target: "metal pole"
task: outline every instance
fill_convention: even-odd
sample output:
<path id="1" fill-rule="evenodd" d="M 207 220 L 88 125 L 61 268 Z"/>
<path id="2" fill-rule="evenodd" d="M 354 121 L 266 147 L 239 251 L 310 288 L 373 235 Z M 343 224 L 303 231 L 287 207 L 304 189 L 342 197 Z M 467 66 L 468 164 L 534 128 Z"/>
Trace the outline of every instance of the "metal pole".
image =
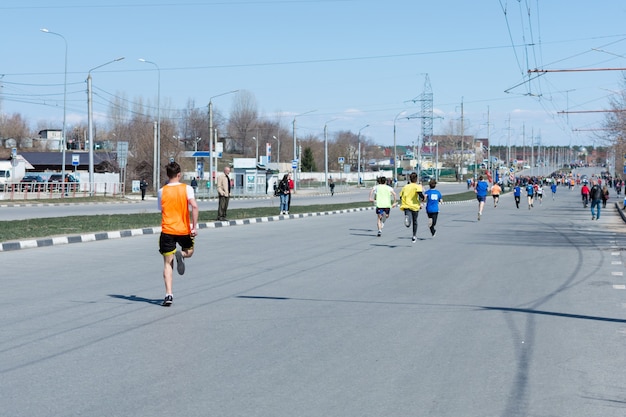
<path id="1" fill-rule="evenodd" d="M 297 166 L 299 166 L 299 162 L 297 157 L 297 149 L 296 128 L 296 117 L 298 116 L 294 116 L 293 123 L 292 122 L 293 138 L 293 153 L 292 168 L 294 171 L 294 193 L 297 189 L 298 184 L 297 177 Z M 296 164 L 295 162 L 296 168 L 293 167 L 294 163 L 294 161 L 298 162 Z"/>
<path id="2" fill-rule="evenodd" d="M 93 115 L 92 92 L 92 83 L 91 72 L 89 72 L 87 77 L 88 107 L 88 132 L 89 154 L 89 196 L 93 195 L 94 187 L 94 173 L 93 136 Z M 64 175 L 62 178 L 62 182 L 65 182 Z"/>
<path id="3" fill-rule="evenodd" d="M 276 140 L 278 145 L 277 154 L 277 164 L 281 163 L 280 162 L 280 139 L 276 137 L 278 136 L 273 136 L 273 140 L 274 139 Z M 278 135 L 280 134 L 279 132 Z"/>
<path id="4" fill-rule="evenodd" d="M 438 149 L 438 140 L 436 143 L 436 173 L 435 177 L 436 181 L 439 181 L 439 171 L 438 160 L 439 156 Z"/>
<path id="5" fill-rule="evenodd" d="M 154 121 L 153 126 L 153 168 L 153 187 L 155 195 L 157 194 L 158 190 L 158 179 L 157 175 L 158 167 L 159 161 L 158 163 L 157 140 L 157 134 L 158 128 L 157 121 Z"/>
<path id="6" fill-rule="evenodd" d="M 209 180 L 210 184 L 209 193 L 209 197 L 211 196 L 211 192 L 213 187 L 213 170 L 217 171 L 217 156 L 216 152 L 217 142 L 217 133 L 213 128 L 213 110 L 212 99 L 226 95 L 238 92 L 240 90 L 233 90 L 210 97 L 208 106 L 209 120 L 209 155 L 210 169 Z M 213 158 L 216 158 L 214 163 Z M 215 179 L 217 176 L 215 174 Z"/>
<path id="7" fill-rule="evenodd" d="M 325 124 L 324 129 L 324 163 L 325 161 L 324 175 L 325 183 L 324 188 L 328 190 L 328 143 L 327 128 L 327 124 Z"/>
<path id="8" fill-rule="evenodd" d="M 328 189 L 328 179 L 329 175 L 328 160 L 328 143 L 327 128 L 327 124 L 338 119 L 333 119 L 325 123 L 324 130 L 324 144 L 325 166 L 325 188 Z"/>
<path id="9" fill-rule="evenodd" d="M 311 113 L 317 110 L 311 110 L 306 112 L 295 115 L 294 117 L 292 126 L 293 130 L 293 160 L 296 161 L 297 159 L 297 166 L 300 167 L 300 161 L 298 157 L 297 151 L 296 124 L 296 117 Z M 294 168 L 294 193 L 297 189 L 298 179 L 297 175 L 298 171 L 298 168 Z"/>
<path id="10" fill-rule="evenodd" d="M 160 187 L 160 161 L 161 133 L 160 135 L 161 127 L 160 102 L 160 95 L 161 73 L 160 68 L 155 62 L 147 60 L 140 58 L 139 61 L 147 63 L 154 65 L 157 69 L 158 74 L 157 97 L 157 125 L 155 153 L 157 154 L 155 159 L 156 163 L 154 167 L 155 174 L 154 175 L 154 183 L 153 185 L 155 193 L 157 192 Z"/>
<path id="11" fill-rule="evenodd" d="M 92 81 L 91 72 L 106 65 L 123 60 L 125 57 L 120 57 L 95 67 L 89 70 L 87 79 L 88 95 L 88 129 L 89 151 L 89 192 L 92 196 L 95 192 L 94 165 L 94 149 L 93 120 L 93 110 L 92 87 Z"/>
<path id="12" fill-rule="evenodd" d="M 199 176 L 198 175 L 198 160 L 197 155 L 195 158 L 194 156 L 195 170 L 195 177 Z M 194 141 L 194 149 L 197 154 L 198 148 L 198 143 L 201 138 L 196 137 Z"/>
<path id="13" fill-rule="evenodd" d="M 213 169 L 214 171 L 213 162 L 213 155 L 214 151 L 213 142 L 213 120 L 212 101 L 210 100 L 208 105 L 209 121 L 209 160 L 210 164 L 209 169 L 209 199 L 212 195 L 213 181 Z"/>
<path id="14" fill-rule="evenodd" d="M 393 174 L 394 188 L 397 182 L 397 166 L 396 168 L 397 160 L 397 152 L 396 131 L 396 126 L 397 120 L 399 116 L 406 112 L 407 111 L 401 111 L 401 112 L 397 114 L 394 118 L 393 138 L 394 148 L 394 157 L 393 170 Z"/>
<path id="15" fill-rule="evenodd" d="M 50 31 L 45 28 L 41 29 L 42 32 L 52 34 L 59 37 L 64 41 L 65 47 L 64 70 L 64 88 L 63 111 L 62 134 L 60 145 L 61 144 L 62 159 L 61 170 L 62 181 L 64 185 L 65 179 L 66 139 L 66 113 L 67 91 L 67 73 L 68 51 L 68 44 L 66 38 L 62 35 L 58 33 Z M 62 193 L 62 198 L 66 194 Z"/>
<path id="16" fill-rule="evenodd" d="M 370 126 L 370 124 L 366 125 L 360 129 L 359 129 L 357 137 L 358 147 L 358 157 L 357 166 L 358 164 L 357 171 L 357 186 L 360 186 L 361 182 L 361 176 L 360 172 L 361 166 L 361 146 L 360 139 L 361 131 L 366 128 Z"/>

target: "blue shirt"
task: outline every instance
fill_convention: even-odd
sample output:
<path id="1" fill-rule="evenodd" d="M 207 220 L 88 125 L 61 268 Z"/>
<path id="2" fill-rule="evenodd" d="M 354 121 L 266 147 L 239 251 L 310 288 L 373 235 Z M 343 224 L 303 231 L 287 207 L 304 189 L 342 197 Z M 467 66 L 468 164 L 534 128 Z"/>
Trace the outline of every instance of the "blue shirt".
<path id="1" fill-rule="evenodd" d="M 437 213 L 439 210 L 439 202 L 442 197 L 441 193 L 435 189 L 430 189 L 425 192 L 426 198 L 426 209 L 427 213 Z"/>
<path id="2" fill-rule="evenodd" d="M 478 183 L 476 185 L 476 192 L 477 196 L 487 197 L 488 187 L 488 183 L 485 181 L 478 181 Z"/>
<path id="3" fill-rule="evenodd" d="M 556 193 L 557 189 L 557 185 L 553 183 L 551 186 L 551 189 L 553 193 Z"/>
<path id="4" fill-rule="evenodd" d="M 514 189 L 514 196 L 518 196 L 517 197 L 521 196 L 521 188 L 518 186 L 517 185 Z"/>

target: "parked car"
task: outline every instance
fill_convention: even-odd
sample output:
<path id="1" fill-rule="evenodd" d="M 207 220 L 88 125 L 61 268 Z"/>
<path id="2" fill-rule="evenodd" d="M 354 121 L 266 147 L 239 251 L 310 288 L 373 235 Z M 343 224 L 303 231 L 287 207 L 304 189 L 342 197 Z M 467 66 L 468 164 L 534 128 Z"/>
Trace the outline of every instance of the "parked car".
<path id="1" fill-rule="evenodd" d="M 27 175 L 22 178 L 20 182 L 22 191 L 45 191 L 46 186 L 45 183 L 46 182 L 42 176 L 38 175 Z"/>
<path id="2" fill-rule="evenodd" d="M 62 174 L 52 174 L 48 180 L 48 185 L 51 191 L 59 191 L 61 188 L 62 178 Z M 66 180 L 65 182 L 69 184 L 69 188 L 72 190 L 76 188 L 75 184 L 80 183 L 78 179 L 72 175 L 66 172 L 65 176 Z"/>

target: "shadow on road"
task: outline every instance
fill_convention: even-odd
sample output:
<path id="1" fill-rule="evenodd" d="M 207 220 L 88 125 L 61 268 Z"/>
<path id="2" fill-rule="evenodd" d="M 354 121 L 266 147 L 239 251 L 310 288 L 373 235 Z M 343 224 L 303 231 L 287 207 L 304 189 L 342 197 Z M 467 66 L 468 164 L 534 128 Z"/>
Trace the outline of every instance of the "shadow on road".
<path id="1" fill-rule="evenodd" d="M 162 299 L 150 299 L 142 297 L 139 297 L 135 295 L 129 295 L 109 294 L 108 296 L 112 298 L 123 299 L 129 301 L 138 302 L 142 302 L 155 305 L 159 305 L 160 306 L 162 302 Z"/>

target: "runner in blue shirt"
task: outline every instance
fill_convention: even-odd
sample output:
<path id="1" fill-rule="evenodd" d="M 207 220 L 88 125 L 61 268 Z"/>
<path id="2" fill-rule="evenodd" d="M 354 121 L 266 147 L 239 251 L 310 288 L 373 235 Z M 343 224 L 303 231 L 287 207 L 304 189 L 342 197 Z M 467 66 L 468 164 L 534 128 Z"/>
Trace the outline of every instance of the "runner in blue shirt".
<path id="1" fill-rule="evenodd" d="M 521 189 L 519 185 L 519 184 L 514 187 L 514 197 L 516 205 L 516 206 L 519 210 L 519 205 L 521 198 Z"/>
<path id="2" fill-rule="evenodd" d="M 482 175 L 478 177 L 478 181 L 475 187 L 475 192 L 477 197 L 478 203 L 478 220 L 480 221 L 486 198 L 489 187 L 488 183 L 484 180 Z"/>
<path id="3" fill-rule="evenodd" d="M 554 179 L 551 185 L 551 188 L 553 200 L 555 200 L 557 188 L 557 185 L 555 180 Z"/>
<path id="4" fill-rule="evenodd" d="M 433 178 L 429 183 L 430 189 L 425 192 L 426 198 L 426 208 L 427 214 L 429 221 L 429 226 L 431 233 L 432 237 L 434 237 L 436 233 L 435 226 L 436 225 L 439 211 L 439 203 L 442 202 L 442 196 L 440 192 L 435 189 L 437 183 Z"/>

